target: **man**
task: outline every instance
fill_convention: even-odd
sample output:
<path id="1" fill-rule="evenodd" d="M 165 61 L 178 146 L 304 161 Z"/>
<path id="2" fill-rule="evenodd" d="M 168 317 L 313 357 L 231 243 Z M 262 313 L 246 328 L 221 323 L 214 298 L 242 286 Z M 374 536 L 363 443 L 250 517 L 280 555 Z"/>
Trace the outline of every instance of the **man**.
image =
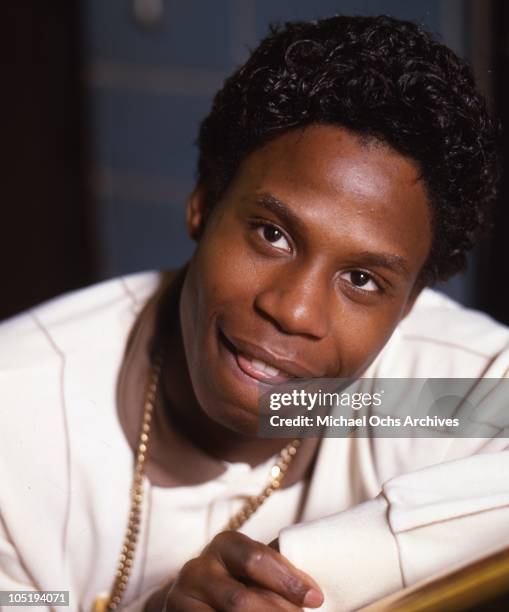
<path id="1" fill-rule="evenodd" d="M 496 187 L 496 129 L 464 63 L 415 25 L 388 18 L 334 18 L 314 23 L 292 24 L 272 33 L 222 88 L 201 128 L 198 184 L 188 202 L 187 229 L 198 244 L 193 259 L 175 276 L 145 275 L 119 280 L 52 302 L 3 325 L 2 404 L 0 588 L 5 589 L 70 589 L 72 608 L 144 610 L 244 610 L 353 609 L 457 563 L 462 563 L 509 542 L 508 456 L 503 423 L 485 438 L 384 439 L 278 439 L 258 437 L 258 393 L 293 378 L 423 377 L 504 378 L 509 366 L 508 331 L 482 315 L 466 311 L 425 287 L 464 268 L 465 254 L 485 226 Z"/>

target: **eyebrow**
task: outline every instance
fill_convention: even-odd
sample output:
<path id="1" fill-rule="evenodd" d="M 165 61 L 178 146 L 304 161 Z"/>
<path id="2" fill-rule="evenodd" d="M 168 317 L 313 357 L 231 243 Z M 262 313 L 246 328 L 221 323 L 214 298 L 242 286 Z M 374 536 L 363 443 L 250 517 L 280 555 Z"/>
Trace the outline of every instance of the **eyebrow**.
<path id="1" fill-rule="evenodd" d="M 303 229 L 303 223 L 295 213 L 281 200 L 269 193 L 261 193 L 256 198 L 256 203 L 267 210 L 273 213 L 291 227 L 301 230 Z"/>
<path id="2" fill-rule="evenodd" d="M 370 266 L 384 268 L 405 276 L 409 276 L 409 270 L 405 259 L 397 255 L 381 252 L 363 251 L 356 255 L 360 265 Z M 259 205 L 277 216 L 288 225 L 297 229 L 303 231 L 304 226 L 300 218 L 282 201 L 270 193 L 262 193 L 256 197 L 255 202 Z"/>
<path id="3" fill-rule="evenodd" d="M 386 268 L 404 276 L 409 276 L 409 270 L 405 260 L 401 256 L 380 252 L 381 253 L 371 252 L 362 252 L 358 254 L 359 260 L 362 260 L 363 265 Z"/>

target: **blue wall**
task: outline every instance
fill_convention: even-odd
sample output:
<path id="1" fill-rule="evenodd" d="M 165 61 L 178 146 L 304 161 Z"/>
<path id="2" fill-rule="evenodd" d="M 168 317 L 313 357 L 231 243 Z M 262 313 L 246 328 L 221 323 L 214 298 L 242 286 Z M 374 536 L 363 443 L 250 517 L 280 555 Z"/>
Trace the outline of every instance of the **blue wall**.
<path id="1" fill-rule="evenodd" d="M 98 222 L 103 277 L 144 269 L 174 267 L 184 262 L 193 249 L 185 235 L 184 220 L 185 199 L 193 187 L 196 157 L 194 142 L 200 121 L 208 111 L 213 94 L 230 72 L 247 58 L 248 51 L 266 34 L 269 22 L 318 18 L 340 12 L 351 14 L 387 14 L 424 23 L 426 27 L 441 34 L 445 41 L 463 55 L 465 49 L 462 0 L 422 0 L 418 2 L 395 0 L 334 1 L 326 0 L 160 0 L 164 9 L 161 20 L 152 28 L 145 28 L 135 19 L 133 8 L 136 0 L 82 0 L 86 26 L 85 75 L 89 103 L 93 170 L 90 184 L 98 205 Z M 459 278 L 448 289 L 463 301 L 469 302 L 469 281 Z"/>

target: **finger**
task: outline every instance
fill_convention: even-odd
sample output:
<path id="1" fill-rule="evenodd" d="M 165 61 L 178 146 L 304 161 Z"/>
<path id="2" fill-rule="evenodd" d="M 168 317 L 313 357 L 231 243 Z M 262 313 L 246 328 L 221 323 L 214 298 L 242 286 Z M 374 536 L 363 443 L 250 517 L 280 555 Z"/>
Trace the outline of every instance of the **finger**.
<path id="1" fill-rule="evenodd" d="M 250 587 L 252 591 L 257 593 L 262 596 L 267 605 L 262 609 L 271 610 L 277 610 L 281 612 L 303 612 L 302 607 L 292 603 L 286 599 L 275 593 L 258 587 Z"/>
<path id="2" fill-rule="evenodd" d="M 280 596 L 267 590 L 256 587 L 249 587 L 227 574 L 223 569 L 223 573 L 217 577 L 210 573 L 207 582 L 200 585 L 201 592 L 198 597 L 216 610 L 223 612 L 259 612 L 264 609 L 273 612 L 302 612 L 302 608 L 292 603 Z"/>
<path id="3" fill-rule="evenodd" d="M 249 592 L 249 588 L 243 583 L 231 576 L 227 568 L 216 555 L 206 555 L 193 559 L 186 563 L 177 579 L 176 586 L 184 593 L 211 606 L 214 610 L 229 611 L 240 610 L 245 611 L 266 609 L 261 604 L 266 601 L 259 595 Z"/>
<path id="4" fill-rule="evenodd" d="M 214 608 L 203 602 L 191 596 L 181 593 L 174 592 L 170 596 L 165 603 L 165 604 L 161 612 L 214 612 Z"/>
<path id="5" fill-rule="evenodd" d="M 323 597 L 319 588 L 315 581 L 306 574 L 296 568 L 283 556 L 269 547 L 253 540 L 238 532 L 223 532 L 214 538 L 210 545 L 210 552 L 218 556 L 227 569 L 233 576 L 249 579 L 264 589 L 272 591 L 296 605 L 308 607 L 318 607 L 323 601 Z"/>

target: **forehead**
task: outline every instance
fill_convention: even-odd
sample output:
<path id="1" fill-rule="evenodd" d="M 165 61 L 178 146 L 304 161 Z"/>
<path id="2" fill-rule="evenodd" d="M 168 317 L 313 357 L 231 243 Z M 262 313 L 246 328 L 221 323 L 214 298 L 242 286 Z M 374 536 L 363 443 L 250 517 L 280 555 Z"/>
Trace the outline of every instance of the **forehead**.
<path id="1" fill-rule="evenodd" d="M 253 153 L 243 163 L 231 188 L 241 200 L 247 202 L 255 200 L 258 195 L 268 193 L 286 204 L 310 232 L 318 231 L 324 244 L 328 238 L 337 244 L 338 239 L 351 243 L 401 252 L 396 254 L 414 258 L 416 263 L 423 263 L 429 251 L 431 240 L 430 208 L 426 190 L 415 164 L 386 145 L 377 141 L 367 141 L 341 127 L 316 125 L 284 134 Z"/>
<path id="2" fill-rule="evenodd" d="M 372 198 L 387 191 L 412 186 L 418 181 L 418 173 L 413 163 L 382 143 L 373 139 L 367 139 L 337 127 L 316 125 L 288 133 L 274 140 L 254 154 L 251 161 L 251 168 L 267 179 L 276 178 L 281 180 L 298 178 L 299 188 L 307 188 L 311 191 L 340 190 L 344 187 L 361 197 Z M 295 169 L 299 167 L 299 174 L 296 178 Z"/>

